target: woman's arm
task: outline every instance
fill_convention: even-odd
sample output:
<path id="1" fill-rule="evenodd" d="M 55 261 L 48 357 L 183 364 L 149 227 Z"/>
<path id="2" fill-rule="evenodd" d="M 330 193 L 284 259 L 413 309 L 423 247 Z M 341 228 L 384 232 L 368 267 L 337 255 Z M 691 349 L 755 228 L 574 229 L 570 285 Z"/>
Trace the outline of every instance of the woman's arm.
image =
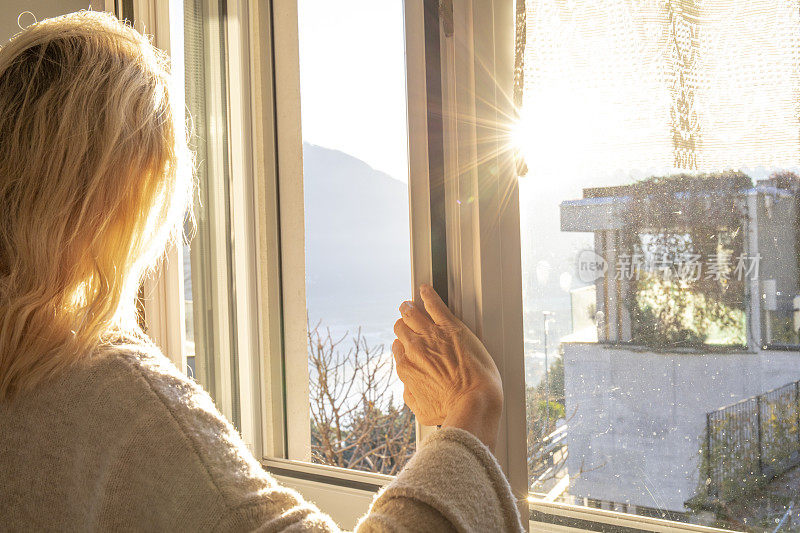
<path id="1" fill-rule="evenodd" d="M 499 465 L 488 448 L 469 432 L 454 427 L 444 427 L 428 438 L 396 479 L 383 490 L 357 528 L 358 533 L 378 531 L 446 531 L 475 532 L 522 532 L 516 500 Z"/>

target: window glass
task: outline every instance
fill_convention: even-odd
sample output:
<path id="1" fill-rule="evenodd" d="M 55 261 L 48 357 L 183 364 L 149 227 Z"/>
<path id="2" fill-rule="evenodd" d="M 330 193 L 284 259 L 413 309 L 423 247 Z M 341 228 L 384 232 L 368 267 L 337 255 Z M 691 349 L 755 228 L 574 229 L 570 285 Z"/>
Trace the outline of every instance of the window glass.
<path id="1" fill-rule="evenodd" d="M 413 452 L 415 445 L 414 418 L 402 401 L 402 386 L 394 373 L 390 347 L 399 304 L 412 296 L 411 285 L 403 11 L 401 2 L 302 0 L 298 1 L 304 174 L 306 271 L 312 461 L 344 467 L 390 474 L 397 473 Z"/>
<path id="2" fill-rule="evenodd" d="M 193 225 L 186 224 L 187 243 L 183 246 L 184 300 L 186 338 L 187 372 L 203 386 L 215 400 L 217 406 L 231 421 L 235 427 L 240 428 L 238 361 L 235 340 L 236 326 L 234 312 L 236 300 L 232 276 L 233 241 L 231 237 L 230 180 L 227 121 L 227 93 L 224 58 L 224 33 L 218 3 L 198 0 L 184 2 L 184 44 L 186 108 L 188 124 L 191 130 L 190 147 L 194 151 L 196 189 Z"/>
<path id="3" fill-rule="evenodd" d="M 558 501 L 734 529 L 771 530 L 791 523 L 790 503 L 798 494 L 800 445 L 800 250 L 798 246 L 800 215 L 800 144 L 796 116 L 798 103 L 798 3 L 765 1 L 653 2 L 528 0 L 523 97 L 519 137 L 529 172 L 520 178 L 529 482 L 531 492 Z"/>
<path id="4" fill-rule="evenodd" d="M 204 358 L 204 339 L 202 335 L 195 335 L 195 311 L 198 311 L 199 334 L 205 329 L 201 304 L 201 295 L 203 282 L 200 276 L 202 257 L 199 253 L 202 246 L 202 241 L 208 238 L 206 228 L 207 214 L 201 205 L 207 205 L 205 200 L 208 183 L 208 177 L 206 85 L 206 26 L 201 0 L 185 1 L 183 14 L 184 26 L 185 89 L 186 112 L 191 129 L 190 146 L 195 155 L 198 190 L 197 195 L 200 200 L 194 210 L 197 223 L 196 228 L 187 223 L 185 227 L 186 241 L 182 249 L 183 259 L 184 303 L 185 319 L 185 350 L 187 358 L 187 374 L 198 381 L 213 394 L 212 374 L 208 362 Z M 198 288 L 194 287 L 193 281 L 198 281 Z M 202 360 L 198 361 L 198 347 Z"/>

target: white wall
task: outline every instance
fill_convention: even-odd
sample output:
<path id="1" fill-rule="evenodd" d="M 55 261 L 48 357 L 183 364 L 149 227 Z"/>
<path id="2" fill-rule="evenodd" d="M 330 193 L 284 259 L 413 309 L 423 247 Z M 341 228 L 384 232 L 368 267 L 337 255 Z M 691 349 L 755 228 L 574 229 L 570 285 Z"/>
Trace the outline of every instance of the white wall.
<path id="1" fill-rule="evenodd" d="M 564 343 L 566 413 L 569 420 L 567 465 L 571 479 L 582 467 L 585 473 L 575 480 L 569 492 L 574 495 L 678 511 L 683 511 L 683 502 L 693 496 L 698 486 L 698 464 L 701 439 L 705 429 L 705 413 L 800 379 L 800 353 L 787 351 L 764 351 L 757 353 L 678 354 L 641 352 L 598 344 L 580 343 Z"/>
<path id="2" fill-rule="evenodd" d="M 38 20 L 65 14 L 90 7 L 90 0 L 0 0 L 0 37 L 0 45 L 21 30 L 18 25 L 18 16 L 23 12 L 28 11 L 34 14 Z M 33 18 L 27 13 L 19 21 L 24 26 L 33 22 Z"/>

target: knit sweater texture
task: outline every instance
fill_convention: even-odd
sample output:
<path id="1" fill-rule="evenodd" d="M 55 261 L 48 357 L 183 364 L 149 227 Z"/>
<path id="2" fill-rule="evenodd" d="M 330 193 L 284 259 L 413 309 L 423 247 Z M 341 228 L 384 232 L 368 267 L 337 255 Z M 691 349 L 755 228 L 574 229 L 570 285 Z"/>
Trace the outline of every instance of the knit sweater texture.
<path id="1" fill-rule="evenodd" d="M 152 346 L 126 345 L 105 349 L 71 367 L 46 384 L 11 401 L 0 401 L 0 531 L 292 531 L 340 532 L 333 521 L 296 492 L 280 486 L 255 459 L 231 424 L 219 413 L 209 395 Z M 375 497 L 369 511 L 355 528 L 359 532 L 443 531 L 480 532 L 523 530 L 508 482 L 490 451 L 469 432 L 447 427 L 428 438 L 402 472 Z"/>

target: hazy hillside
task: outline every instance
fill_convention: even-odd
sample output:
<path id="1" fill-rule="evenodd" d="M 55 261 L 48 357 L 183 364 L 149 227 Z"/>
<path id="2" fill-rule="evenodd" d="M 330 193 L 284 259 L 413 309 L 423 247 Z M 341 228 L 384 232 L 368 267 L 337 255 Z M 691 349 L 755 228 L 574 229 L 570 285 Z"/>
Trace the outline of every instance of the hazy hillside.
<path id="1" fill-rule="evenodd" d="M 367 333 L 391 332 L 393 322 L 398 317 L 397 306 L 411 293 L 408 199 L 407 184 L 372 168 L 362 161 L 342 152 L 304 144 L 304 178 L 306 238 L 306 267 L 308 310 L 312 323 L 321 318 L 325 324 L 351 328 L 361 326 L 366 328 Z"/>

